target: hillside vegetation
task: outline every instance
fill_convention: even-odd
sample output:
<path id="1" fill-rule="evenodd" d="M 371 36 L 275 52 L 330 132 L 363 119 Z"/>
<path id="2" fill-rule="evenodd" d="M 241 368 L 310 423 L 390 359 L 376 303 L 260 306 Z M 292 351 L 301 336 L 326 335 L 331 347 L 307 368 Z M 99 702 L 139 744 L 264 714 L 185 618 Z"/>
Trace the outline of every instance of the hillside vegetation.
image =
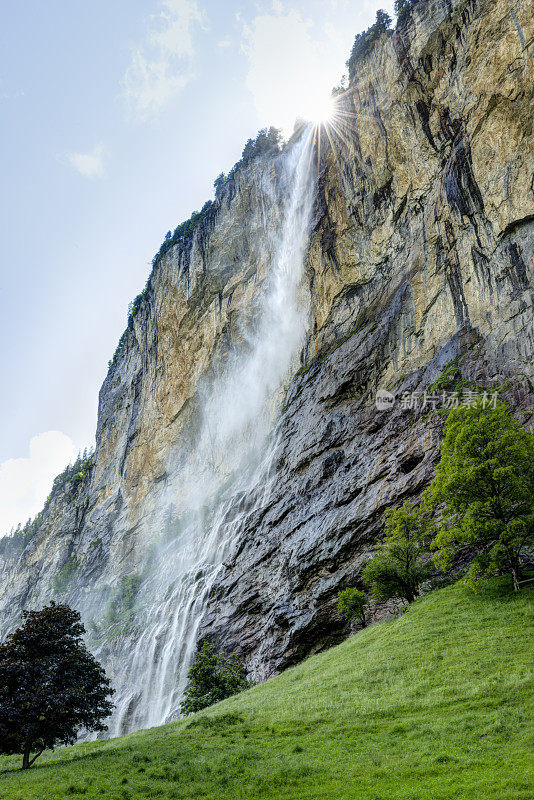
<path id="1" fill-rule="evenodd" d="M 0 797 L 4 800 L 59 800 L 73 795 L 120 800 L 146 797 L 227 799 L 250 798 L 365 800 L 438 800 L 442 798 L 520 800 L 532 797 L 533 602 L 534 589 L 513 594 L 508 579 L 495 579 L 484 593 L 476 594 L 459 584 L 436 591 L 411 604 L 408 612 L 391 621 L 373 625 L 326 652 L 313 657 L 273 679 L 182 721 L 113 740 L 81 744 L 47 754 L 30 771 L 20 772 L 20 757 L 0 758 Z"/>

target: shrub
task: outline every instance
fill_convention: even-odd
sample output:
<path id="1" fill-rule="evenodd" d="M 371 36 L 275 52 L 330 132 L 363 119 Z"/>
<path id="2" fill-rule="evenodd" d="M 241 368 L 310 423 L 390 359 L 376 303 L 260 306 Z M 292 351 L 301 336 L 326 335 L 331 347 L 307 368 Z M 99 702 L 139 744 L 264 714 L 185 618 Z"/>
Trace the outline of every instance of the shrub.
<path id="1" fill-rule="evenodd" d="M 339 593 L 337 607 L 338 613 L 349 622 L 352 622 L 355 618 L 361 623 L 362 627 L 366 627 L 366 618 L 365 609 L 368 599 L 368 595 L 364 592 L 355 588 L 347 588 Z"/>
<path id="2" fill-rule="evenodd" d="M 228 656 L 217 652 L 214 646 L 208 641 L 204 641 L 201 648 L 197 651 L 193 665 L 190 669 L 188 675 L 189 684 L 186 689 L 181 706 L 181 712 L 187 715 L 198 711 L 250 687 L 244 667 L 240 664 L 235 653 Z"/>
<path id="3" fill-rule="evenodd" d="M 55 576 L 53 580 L 52 588 L 55 595 L 60 595 L 65 591 L 68 585 L 78 568 L 78 563 L 77 559 L 73 554 L 66 559 L 63 565 Z"/>
<path id="4" fill-rule="evenodd" d="M 398 598 L 411 602 L 418 596 L 421 584 L 430 577 L 431 567 L 423 560 L 424 552 L 422 541 L 428 533 L 430 523 L 424 511 L 405 501 L 402 507 L 390 510 L 386 516 L 384 544 L 379 552 L 364 568 L 362 574 L 364 581 L 369 587 L 372 594 L 379 600 Z"/>
<path id="5" fill-rule="evenodd" d="M 142 574 L 132 573 L 134 574 L 122 576 L 110 599 L 107 604 L 105 611 L 104 618 L 105 623 L 110 625 L 118 621 L 121 615 L 127 620 L 134 606 L 136 598 L 143 580 Z"/>
<path id="6" fill-rule="evenodd" d="M 397 24 L 402 25 L 406 21 L 410 14 L 411 10 L 414 6 L 417 0 L 395 0 L 394 6 L 394 10 L 397 17 Z"/>

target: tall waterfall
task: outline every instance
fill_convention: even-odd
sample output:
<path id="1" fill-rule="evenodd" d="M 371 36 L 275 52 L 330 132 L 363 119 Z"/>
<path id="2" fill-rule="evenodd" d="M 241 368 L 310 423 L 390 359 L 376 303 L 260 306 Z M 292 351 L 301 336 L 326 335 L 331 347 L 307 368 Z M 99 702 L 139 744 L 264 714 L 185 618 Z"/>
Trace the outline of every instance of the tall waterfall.
<path id="1" fill-rule="evenodd" d="M 155 555 L 155 567 L 140 591 L 139 635 L 132 651 L 131 639 L 119 655 L 124 678 L 116 688 L 116 709 L 109 728 L 112 735 L 164 723 L 177 716 L 206 602 L 216 574 L 245 531 L 244 520 L 251 503 L 264 501 L 272 480 L 273 429 L 283 387 L 303 345 L 309 303 L 302 283 L 315 191 L 313 133 L 310 128 L 281 157 L 287 190 L 281 219 L 268 221 L 264 239 L 270 262 L 252 329 L 245 332 L 247 344 L 229 358 L 226 367 L 206 392 L 199 439 L 193 453 L 183 458 L 184 463 L 167 493 L 167 515 L 171 534 Z"/>

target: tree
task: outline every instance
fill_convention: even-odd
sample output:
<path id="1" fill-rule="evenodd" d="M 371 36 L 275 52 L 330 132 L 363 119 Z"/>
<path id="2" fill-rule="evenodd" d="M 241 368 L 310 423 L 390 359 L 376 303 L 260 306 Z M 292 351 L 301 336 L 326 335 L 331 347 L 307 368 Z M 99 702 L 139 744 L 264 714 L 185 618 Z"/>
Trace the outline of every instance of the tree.
<path id="1" fill-rule="evenodd" d="M 526 549 L 534 543 L 534 440 L 531 434 L 523 429 L 504 403 L 498 402 L 493 408 L 480 400 L 472 406 L 462 406 L 450 412 L 446 421 L 441 449 L 441 457 L 429 494 L 436 506 L 443 504 L 442 522 L 432 544 L 437 550 L 437 562 L 446 569 L 460 548 L 470 546 L 477 551 L 469 569 L 468 578 L 473 580 L 499 572 L 511 573 L 515 590 L 519 589 L 522 557 Z"/>
<path id="2" fill-rule="evenodd" d="M 394 10 L 397 17 L 398 23 L 402 23 L 408 17 L 411 10 L 416 0 L 395 0 L 394 5 Z"/>
<path id="3" fill-rule="evenodd" d="M 368 595 L 364 592 L 355 588 L 347 588 L 339 593 L 337 607 L 338 613 L 350 623 L 356 618 L 361 624 L 364 628 L 367 623 L 365 609 L 368 599 Z"/>
<path id="4" fill-rule="evenodd" d="M 423 561 L 424 547 L 422 541 L 428 532 L 429 522 L 425 512 L 406 501 L 401 508 L 391 510 L 387 513 L 385 527 L 385 541 L 377 556 L 367 563 L 362 572 L 363 579 L 377 599 L 386 600 L 397 597 L 411 602 L 418 596 L 421 583 L 430 577 L 431 567 Z"/>
<path id="5" fill-rule="evenodd" d="M 66 606 L 53 603 L 39 611 L 23 612 L 24 624 L 0 644 L 0 752 L 6 754 L 23 753 L 23 768 L 28 768 L 45 749 L 52 749 L 59 744 L 73 744 L 79 729 L 102 731 L 107 729 L 101 721 L 111 713 L 113 704 L 107 699 L 113 692 L 101 666 L 87 650 L 81 638 L 85 631 L 78 612 Z"/>
<path id="6" fill-rule="evenodd" d="M 217 199 L 219 197 L 226 182 L 227 178 L 225 174 L 221 172 L 216 178 L 213 185 L 214 185 L 215 195 Z"/>
<path id="7" fill-rule="evenodd" d="M 371 51 L 375 42 L 379 39 L 382 34 L 390 30 L 391 18 L 388 13 L 381 9 L 379 9 L 376 14 L 375 22 L 365 31 L 356 35 L 349 58 L 346 63 L 348 69 L 349 81 L 353 79 L 356 73 L 356 69 L 357 63 L 363 60 Z"/>
<path id="8" fill-rule="evenodd" d="M 245 669 L 239 662 L 235 653 L 228 656 L 217 652 L 215 648 L 209 641 L 205 640 L 200 649 L 196 654 L 194 662 L 188 673 L 189 684 L 185 692 L 185 697 L 181 704 L 181 713 L 186 714 L 193 713 L 246 689 L 253 685 L 248 681 Z"/>

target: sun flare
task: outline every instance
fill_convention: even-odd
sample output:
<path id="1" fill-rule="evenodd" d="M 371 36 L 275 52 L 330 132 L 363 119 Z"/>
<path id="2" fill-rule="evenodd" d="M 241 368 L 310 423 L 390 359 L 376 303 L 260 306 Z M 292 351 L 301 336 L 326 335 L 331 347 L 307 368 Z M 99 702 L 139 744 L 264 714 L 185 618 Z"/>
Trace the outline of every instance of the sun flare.
<path id="1" fill-rule="evenodd" d="M 332 118 L 335 111 L 334 98 L 330 95 L 326 95 L 313 98 L 311 97 L 304 115 L 306 119 L 316 125 L 327 124 Z"/>

